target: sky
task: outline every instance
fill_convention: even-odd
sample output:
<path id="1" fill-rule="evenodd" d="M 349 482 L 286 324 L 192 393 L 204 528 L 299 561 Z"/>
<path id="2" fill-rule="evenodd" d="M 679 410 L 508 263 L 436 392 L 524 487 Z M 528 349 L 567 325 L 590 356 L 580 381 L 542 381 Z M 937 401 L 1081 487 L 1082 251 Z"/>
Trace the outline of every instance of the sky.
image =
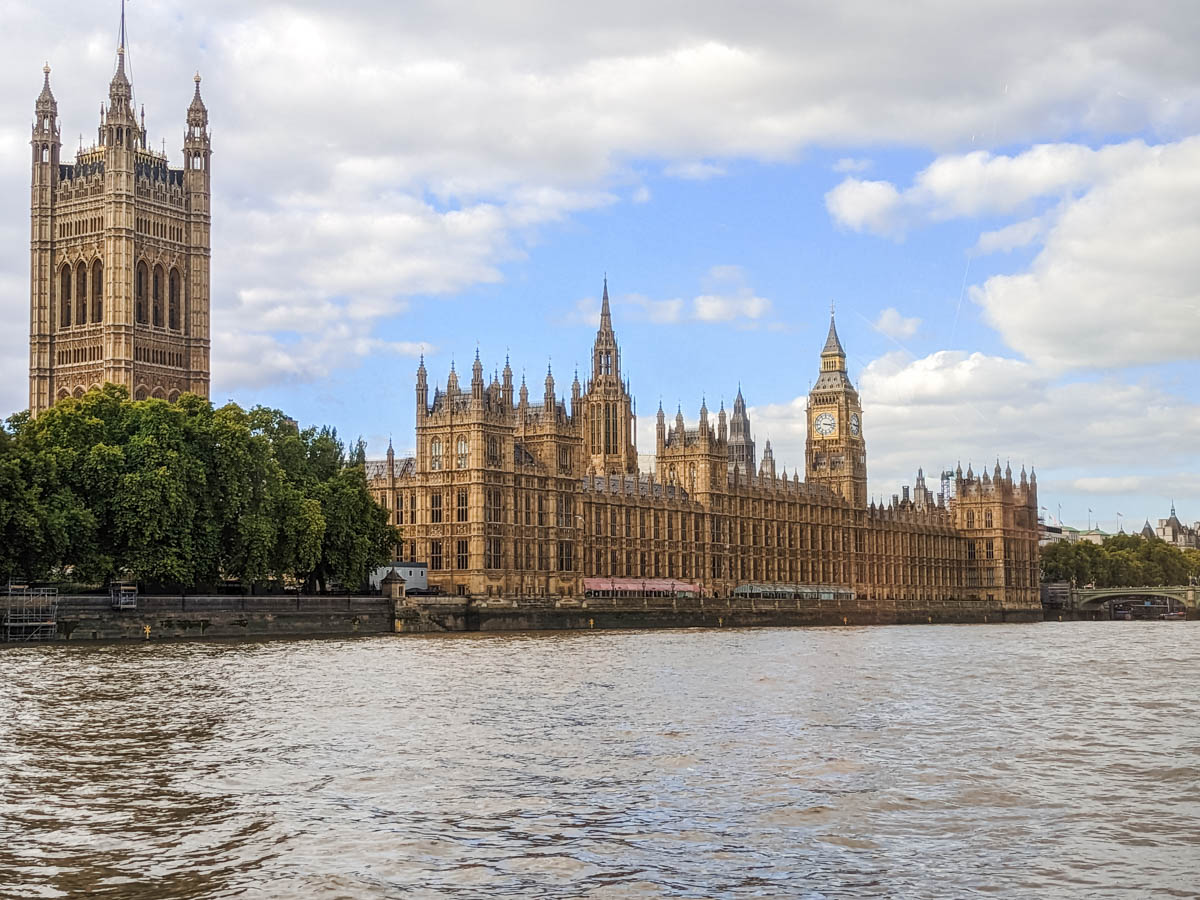
<path id="1" fill-rule="evenodd" d="M 509 357 L 538 397 L 549 366 L 561 395 L 589 357 L 606 273 L 624 370 L 638 400 L 639 446 L 652 449 L 656 406 L 695 422 L 702 399 L 714 410 L 743 389 L 760 449 L 769 438 L 780 466 L 803 467 L 805 403 L 833 308 L 863 404 L 870 494 L 888 498 L 916 476 L 959 465 L 1036 465 L 1044 515 L 1075 525 L 1135 529 L 1176 509 L 1185 522 L 1200 520 L 1200 15 L 1195 2 L 782 2 L 487 2 L 129 2 L 129 56 L 136 101 L 145 106 L 149 141 L 180 166 L 185 113 L 199 69 L 213 138 L 212 399 L 279 407 L 305 424 L 333 424 L 344 438 L 364 437 L 372 456 L 414 445 L 414 372 L 422 352 L 433 381 L 443 383 L 453 362 L 466 372 L 477 349 L 489 374 Z M 0 314 L 0 416 L 27 407 L 29 127 L 47 61 L 64 134 L 64 161 L 92 142 L 116 57 L 118 2 L 0 3 Z"/>

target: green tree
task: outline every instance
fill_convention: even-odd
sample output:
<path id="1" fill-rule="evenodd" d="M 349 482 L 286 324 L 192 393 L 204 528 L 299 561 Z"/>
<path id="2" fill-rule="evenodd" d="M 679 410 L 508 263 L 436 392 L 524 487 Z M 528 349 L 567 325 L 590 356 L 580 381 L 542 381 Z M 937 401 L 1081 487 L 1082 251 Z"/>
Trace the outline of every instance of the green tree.
<path id="1" fill-rule="evenodd" d="M 12 417 L 0 436 L 0 577 L 44 577 L 56 571 L 82 581 L 129 575 L 144 583 L 189 587 L 231 577 L 247 584 L 290 576 L 322 588 L 333 580 L 353 589 L 364 581 L 369 569 L 387 560 L 396 537 L 387 515 L 372 499 L 361 464 L 366 455 L 360 441 L 352 454 L 358 465 L 347 465 L 346 450 L 331 428 L 300 429 L 280 411 L 257 407 L 247 412 L 232 403 L 215 410 L 209 402 L 190 394 L 171 404 L 160 400 L 130 401 L 123 389 L 110 385 L 77 399 L 66 399 L 34 420 L 26 414 Z"/>

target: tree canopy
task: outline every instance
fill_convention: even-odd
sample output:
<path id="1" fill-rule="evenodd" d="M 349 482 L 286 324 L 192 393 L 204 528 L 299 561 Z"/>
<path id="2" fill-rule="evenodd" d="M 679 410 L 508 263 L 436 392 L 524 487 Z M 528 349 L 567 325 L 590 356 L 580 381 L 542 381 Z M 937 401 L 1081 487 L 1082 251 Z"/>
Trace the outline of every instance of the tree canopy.
<path id="1" fill-rule="evenodd" d="M 1192 577 L 1200 577 L 1200 551 L 1180 549 L 1158 539 L 1148 539 L 1139 535 L 1120 534 L 1107 538 L 1101 546 L 1085 541 L 1072 542 L 1060 541 L 1041 549 L 1042 581 L 1073 581 L 1078 585 L 1093 584 L 1097 587 L 1121 587 L 1187 584 Z"/>
<path id="2" fill-rule="evenodd" d="M 385 510 L 375 503 L 368 489 L 359 445 L 349 452 L 330 427 L 300 429 L 280 411 L 257 407 L 246 411 L 232 403 L 219 408 L 194 395 L 184 395 L 176 404 L 158 400 L 130 401 L 124 388 L 108 385 L 81 398 L 67 398 L 34 419 L 26 413 L 15 414 L 0 431 L 0 579 L 64 577 L 83 582 L 101 582 L 117 577 L 186 589 L 230 578 L 247 583 L 296 578 L 310 589 L 325 589 L 332 581 L 353 589 L 364 583 L 371 568 L 389 560 L 397 537 Z"/>

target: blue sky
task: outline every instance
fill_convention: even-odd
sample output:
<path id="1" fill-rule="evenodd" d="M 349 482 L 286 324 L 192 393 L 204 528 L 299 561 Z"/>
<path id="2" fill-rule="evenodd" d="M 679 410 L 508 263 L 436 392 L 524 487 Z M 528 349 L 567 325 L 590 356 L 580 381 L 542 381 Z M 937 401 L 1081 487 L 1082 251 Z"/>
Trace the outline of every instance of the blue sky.
<path id="1" fill-rule="evenodd" d="M 213 399 L 279 406 L 297 418 L 368 438 L 372 453 L 412 446 L 413 372 L 423 350 L 433 379 L 444 381 L 452 358 L 466 368 L 478 347 L 489 372 L 508 355 L 538 396 L 550 358 L 560 394 L 588 356 L 605 271 L 625 367 L 638 400 L 643 447 L 659 400 L 692 421 L 704 396 L 712 409 L 743 385 L 756 434 L 790 470 L 803 461 L 803 404 L 833 304 L 863 400 L 871 494 L 889 497 L 916 472 L 971 461 L 1037 464 L 1043 505 L 1077 524 L 1163 517 L 1172 498 L 1184 519 L 1200 519 L 1200 366 L 1200 138 L 1200 27 L 1189 3 L 1063 3 L 1048 11 L 1029 3 L 768 5 L 752 13 L 716 3 L 609 4 L 603 9 L 534 2 L 474 5 L 292 2 L 249 4 L 130 4 L 132 75 L 154 145 L 164 137 L 176 163 L 193 70 L 202 69 L 214 138 Z M 50 9 L 9 3 L 0 77 L 0 193 L 10 214 L 0 224 L 0 304 L 13 327 L 0 336 L 0 411 L 26 405 L 28 123 L 47 57 L 66 135 L 90 134 L 112 70 L 117 4 L 69 3 Z"/>

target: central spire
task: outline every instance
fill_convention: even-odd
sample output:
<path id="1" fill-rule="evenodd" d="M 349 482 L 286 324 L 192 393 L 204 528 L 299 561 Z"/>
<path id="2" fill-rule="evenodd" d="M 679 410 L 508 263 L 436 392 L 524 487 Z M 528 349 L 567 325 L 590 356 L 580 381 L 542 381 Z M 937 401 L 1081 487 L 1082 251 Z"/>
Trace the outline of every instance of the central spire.
<path id="1" fill-rule="evenodd" d="M 602 302 L 600 330 L 604 332 L 612 333 L 612 327 L 610 305 L 607 283 L 607 277 L 605 272 L 603 284 Z"/>

